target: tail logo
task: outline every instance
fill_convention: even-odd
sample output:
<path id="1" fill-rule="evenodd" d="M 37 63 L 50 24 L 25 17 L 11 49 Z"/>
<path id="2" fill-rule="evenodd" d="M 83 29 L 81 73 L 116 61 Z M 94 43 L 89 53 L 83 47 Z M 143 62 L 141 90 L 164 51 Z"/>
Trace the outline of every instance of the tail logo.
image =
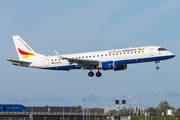
<path id="1" fill-rule="evenodd" d="M 25 56 L 21 58 L 26 59 L 30 57 L 31 56 L 35 56 L 35 54 L 26 52 L 18 48 L 19 53 L 22 55 L 23 55 Z"/>

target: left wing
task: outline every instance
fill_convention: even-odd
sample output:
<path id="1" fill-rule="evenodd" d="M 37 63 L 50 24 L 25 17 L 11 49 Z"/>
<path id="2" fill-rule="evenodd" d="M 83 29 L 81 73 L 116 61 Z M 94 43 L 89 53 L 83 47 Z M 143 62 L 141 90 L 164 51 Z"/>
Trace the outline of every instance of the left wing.
<path id="1" fill-rule="evenodd" d="M 98 64 L 102 62 L 100 61 L 94 60 L 90 60 L 78 59 L 74 59 L 61 56 L 56 50 L 55 52 L 60 59 L 65 59 L 69 61 L 71 63 L 69 64 L 77 63 L 79 67 L 80 66 L 81 66 L 85 69 L 87 69 L 91 66 L 95 66 L 100 65 Z"/>

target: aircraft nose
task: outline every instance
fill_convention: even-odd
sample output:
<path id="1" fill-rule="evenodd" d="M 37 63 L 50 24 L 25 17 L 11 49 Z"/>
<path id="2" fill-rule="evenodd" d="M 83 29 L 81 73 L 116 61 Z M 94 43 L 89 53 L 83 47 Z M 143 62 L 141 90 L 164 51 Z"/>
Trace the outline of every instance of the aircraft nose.
<path id="1" fill-rule="evenodd" d="M 174 54 L 170 52 L 170 55 L 168 55 L 172 58 L 175 57 L 175 54 Z"/>

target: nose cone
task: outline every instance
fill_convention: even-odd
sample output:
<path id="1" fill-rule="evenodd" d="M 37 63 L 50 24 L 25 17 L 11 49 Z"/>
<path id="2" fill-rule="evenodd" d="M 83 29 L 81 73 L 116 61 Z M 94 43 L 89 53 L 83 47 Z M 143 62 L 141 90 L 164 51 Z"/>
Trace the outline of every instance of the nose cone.
<path id="1" fill-rule="evenodd" d="M 172 56 L 173 57 L 175 57 L 174 53 Z"/>
<path id="2" fill-rule="evenodd" d="M 174 54 L 170 52 L 169 53 L 169 57 L 171 58 L 175 57 L 175 54 Z"/>

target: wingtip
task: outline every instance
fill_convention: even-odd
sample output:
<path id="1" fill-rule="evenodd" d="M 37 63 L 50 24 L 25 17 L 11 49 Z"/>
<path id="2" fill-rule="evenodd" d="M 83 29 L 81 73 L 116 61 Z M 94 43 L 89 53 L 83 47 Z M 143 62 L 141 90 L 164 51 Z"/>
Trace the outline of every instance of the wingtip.
<path id="1" fill-rule="evenodd" d="M 54 51 L 58 56 L 59 54 L 55 49 Z"/>

